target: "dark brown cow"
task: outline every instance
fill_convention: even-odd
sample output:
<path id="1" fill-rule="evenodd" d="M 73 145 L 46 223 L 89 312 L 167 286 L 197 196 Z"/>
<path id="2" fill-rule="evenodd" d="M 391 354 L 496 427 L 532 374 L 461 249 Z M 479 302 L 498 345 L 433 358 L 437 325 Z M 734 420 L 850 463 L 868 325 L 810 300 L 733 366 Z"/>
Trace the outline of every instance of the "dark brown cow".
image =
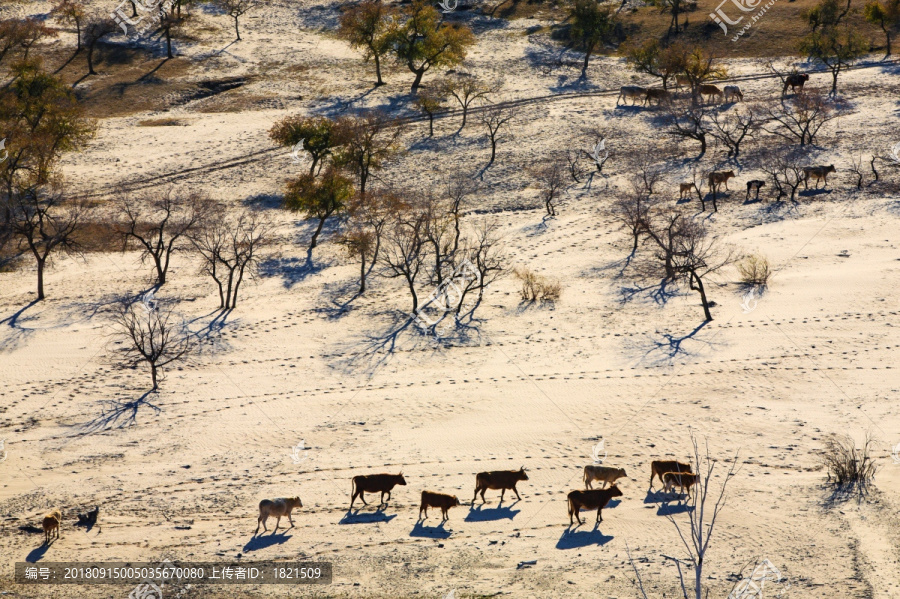
<path id="1" fill-rule="evenodd" d="M 664 89 L 653 88 L 649 88 L 646 90 L 645 103 L 650 104 L 655 100 L 658 104 L 671 103 L 672 99 L 672 93 Z"/>
<path id="2" fill-rule="evenodd" d="M 760 189 L 765 185 L 765 181 L 761 180 L 751 180 L 747 182 L 747 193 L 746 198 L 748 201 L 752 190 L 755 190 L 756 194 L 756 199 L 760 199 L 759 198 Z"/>
<path id="3" fill-rule="evenodd" d="M 658 476 L 661 483 L 663 482 L 663 475 L 667 472 L 692 472 L 691 465 L 672 460 L 670 461 L 651 461 L 651 471 L 650 488 L 652 489 L 654 476 Z"/>
<path id="4" fill-rule="evenodd" d="M 798 86 L 802 92 L 802 90 L 805 84 L 809 79 L 809 75 L 805 73 L 800 74 L 790 74 L 785 79 L 782 95 L 786 94 L 788 86 L 789 88 L 790 86 L 793 93 Z"/>
<path id="5" fill-rule="evenodd" d="M 368 505 L 364 497 L 364 493 L 368 492 L 372 493 L 377 492 L 381 492 L 381 500 L 379 507 L 387 505 L 385 499 L 385 493 L 389 501 L 391 492 L 395 485 L 400 485 L 404 486 L 407 484 L 402 473 L 396 475 L 390 474 L 358 475 L 352 478 L 352 495 L 350 509 L 358 495 L 363 501 L 364 505 Z"/>
<path id="6" fill-rule="evenodd" d="M 452 507 L 461 505 L 457 497 L 451 495 L 427 491 L 422 491 L 419 517 L 421 520 L 424 511 L 424 518 L 427 519 L 427 511 L 428 507 L 440 508 L 443 515 L 442 522 L 449 519 L 448 510 Z"/>
<path id="7" fill-rule="evenodd" d="M 613 497 L 621 497 L 623 494 L 615 483 L 607 489 L 601 489 L 581 490 L 571 491 L 568 495 L 568 510 L 570 518 L 570 527 L 573 523 L 573 515 L 578 520 L 579 524 L 583 524 L 579 514 L 580 509 L 597 509 L 597 517 L 596 522 L 602 522 L 602 510 Z"/>
<path id="8" fill-rule="evenodd" d="M 670 492 L 676 485 L 679 486 L 681 492 L 683 493 L 685 488 L 687 488 L 687 496 L 691 497 L 691 487 L 697 483 L 699 479 L 699 475 L 690 473 L 678 472 L 665 472 L 662 477 L 665 492 Z"/>
<path id="9" fill-rule="evenodd" d="M 476 497 L 480 491 L 483 503 L 485 502 L 484 494 L 487 489 L 496 490 L 501 490 L 501 503 L 506 489 L 511 489 L 515 492 L 517 499 L 520 499 L 516 486 L 518 481 L 527 481 L 528 477 L 523 467 L 518 471 L 500 471 L 484 472 L 476 474 L 476 487 L 472 502 L 474 504 Z"/>

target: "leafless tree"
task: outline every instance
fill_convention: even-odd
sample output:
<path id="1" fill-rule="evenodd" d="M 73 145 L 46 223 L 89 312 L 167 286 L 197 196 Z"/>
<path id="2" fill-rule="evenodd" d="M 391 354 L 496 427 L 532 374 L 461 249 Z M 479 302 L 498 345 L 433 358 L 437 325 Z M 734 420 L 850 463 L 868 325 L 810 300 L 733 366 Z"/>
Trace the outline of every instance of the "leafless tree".
<path id="1" fill-rule="evenodd" d="M 188 237 L 189 233 L 202 224 L 203 219 L 212 211 L 212 203 L 200 192 L 191 192 L 183 193 L 170 188 L 160 193 L 133 198 L 123 196 L 120 200 L 121 216 L 119 231 L 123 241 L 122 250 L 128 249 L 130 240 L 141 249 L 141 262 L 152 260 L 156 273 L 156 286 L 162 286 L 165 282 L 172 254 L 191 247 Z"/>
<path id="2" fill-rule="evenodd" d="M 421 201 L 421 207 L 424 224 L 422 231 L 424 240 L 428 246 L 432 261 L 430 282 L 439 286 L 443 281 L 445 276 L 451 271 L 459 241 L 456 235 L 456 224 L 454 215 L 451 211 L 452 206 L 443 198 L 438 198 L 431 194 L 427 194 Z"/>
<path id="3" fill-rule="evenodd" d="M 642 184 L 637 184 L 633 182 L 630 190 L 615 200 L 611 207 L 611 213 L 628 231 L 633 241 L 632 254 L 636 252 L 640 242 L 641 236 L 646 234 L 649 218 L 649 214 L 654 202 Z"/>
<path id="4" fill-rule="evenodd" d="M 727 158 L 733 157 L 737 159 L 740 154 L 741 143 L 753 137 L 759 132 L 766 121 L 760 108 L 749 104 L 742 113 L 739 109 L 723 113 L 711 112 L 712 130 L 710 134 L 728 148 Z"/>
<path id="5" fill-rule="evenodd" d="M 458 73 L 444 80 L 441 85 L 445 95 L 451 96 L 456 99 L 462 110 L 462 121 L 458 133 L 462 131 L 465 126 L 470 106 L 477 100 L 486 100 L 489 94 L 497 93 L 503 84 L 496 82 L 485 82 L 468 73 Z"/>
<path id="6" fill-rule="evenodd" d="M 590 188 L 595 174 L 603 175 L 602 170 L 604 166 L 611 157 L 611 153 L 606 146 L 606 134 L 601 128 L 589 128 L 584 131 L 583 138 L 585 142 L 589 145 L 589 149 L 582 149 L 583 155 L 591 161 L 595 166 L 596 172 L 591 174 L 587 187 Z"/>
<path id="7" fill-rule="evenodd" d="M 240 286 L 245 278 L 254 276 L 262 251 L 271 243 L 269 223 L 254 211 L 244 211 L 236 216 L 228 216 L 221 212 L 211 217 L 209 224 L 190 233 L 190 238 L 195 248 L 202 258 L 201 272 L 212 277 L 218 287 L 221 309 L 228 310 L 236 307 Z"/>
<path id="8" fill-rule="evenodd" d="M 770 126 L 766 131 L 802 146 L 814 144 L 818 133 L 825 124 L 843 115 L 846 111 L 837 101 L 831 100 L 815 91 L 802 91 L 790 98 L 782 97 L 776 105 L 767 108 L 767 121 Z"/>
<path id="9" fill-rule="evenodd" d="M 388 278 L 403 278 L 406 283 L 411 296 L 412 304 L 411 312 L 415 313 L 419 306 L 416 285 L 418 277 L 424 265 L 426 257 L 425 232 L 427 221 L 425 213 L 417 207 L 412 207 L 397 213 L 395 218 L 385 227 L 383 247 L 381 253 L 381 262 L 386 268 Z"/>
<path id="10" fill-rule="evenodd" d="M 239 29 L 239 18 L 257 4 L 258 0 L 216 0 L 218 5 L 224 13 L 233 18 L 236 37 L 236 41 L 241 41 Z"/>
<path id="11" fill-rule="evenodd" d="M 93 64 L 93 60 L 94 52 L 98 43 L 105 37 L 117 31 L 118 28 L 112 19 L 105 17 L 91 17 L 85 25 L 83 35 L 83 42 L 87 51 L 86 56 L 90 75 L 96 75 Z"/>
<path id="12" fill-rule="evenodd" d="M 692 179 L 691 182 L 693 190 L 695 191 L 701 204 L 701 210 L 705 212 L 705 197 L 701 190 L 704 180 L 704 173 L 700 168 L 694 167 L 691 172 Z M 713 211 L 717 213 L 717 202 L 715 190 L 711 190 L 711 196 L 713 207 Z"/>
<path id="13" fill-rule="evenodd" d="M 141 302 L 128 302 L 121 304 L 115 315 L 115 325 L 118 330 L 118 336 L 124 339 L 123 357 L 127 366 L 133 368 L 145 363 L 150 369 L 153 393 L 157 390 L 163 374 L 162 369 L 174 363 L 186 360 L 196 347 L 195 340 L 181 318 L 168 308 L 158 305 L 151 307 Z"/>
<path id="14" fill-rule="evenodd" d="M 15 193 L 9 201 L 9 211 L 8 232 L 17 243 L 20 252 L 31 253 L 35 260 L 37 271 L 37 300 L 45 300 L 44 283 L 44 274 L 46 266 L 50 263 L 52 256 L 60 252 L 71 254 L 78 252 L 77 232 L 85 211 L 84 205 L 76 201 L 67 201 L 62 190 L 31 187 Z"/>
<path id="15" fill-rule="evenodd" d="M 692 432 L 691 437 L 693 448 L 693 470 L 699 477 L 692 494 L 687 502 L 688 528 L 686 532 L 671 514 L 666 516 L 675 527 L 684 548 L 689 556 L 687 561 L 693 566 L 695 599 L 703 599 L 703 568 L 707 563 L 705 559 L 711 542 L 719 514 L 726 504 L 728 483 L 738 470 L 738 452 L 735 453 L 716 494 L 710 487 L 714 474 L 716 463 L 710 455 L 707 441 L 704 456 L 700 453 L 697 441 Z M 684 596 L 688 597 L 683 578 L 681 583 Z M 707 505 L 710 499 L 716 500 L 713 505 Z"/>
<path id="16" fill-rule="evenodd" d="M 378 260 L 386 225 L 401 211 L 407 208 L 406 199 L 403 195 L 392 190 L 377 189 L 364 196 L 357 196 L 352 199 L 347 210 L 347 229 L 341 236 L 339 242 L 344 245 L 350 257 L 360 260 L 360 294 L 365 292 L 367 279 Z"/>
<path id="17" fill-rule="evenodd" d="M 445 184 L 446 190 L 446 196 L 449 201 L 448 210 L 453 218 L 454 226 L 454 237 L 453 254 L 458 249 L 461 232 L 460 228 L 461 212 L 464 202 L 478 191 L 479 187 L 478 182 L 464 173 L 460 172 L 456 172 L 448 176 Z"/>
<path id="18" fill-rule="evenodd" d="M 671 102 L 667 108 L 668 133 L 671 137 L 694 140 L 700 143 L 700 152 L 696 159 L 698 160 L 707 152 L 707 139 L 711 132 L 711 128 L 708 117 L 708 109 L 701 105 L 694 105 L 684 102 Z"/>
<path id="19" fill-rule="evenodd" d="M 698 292 L 700 296 L 706 321 L 713 320 L 704 282 L 705 278 L 735 261 L 732 251 L 719 248 L 715 238 L 710 236 L 702 222 L 693 219 L 686 222 L 679 228 L 674 247 L 674 261 L 675 271 L 680 279 L 687 280 L 690 289 Z"/>
<path id="20" fill-rule="evenodd" d="M 529 173 L 536 180 L 540 194 L 541 199 L 545 206 L 548 216 L 556 216 L 555 208 L 553 204 L 560 196 L 566 187 L 565 175 L 566 169 L 566 165 L 560 158 L 552 158 L 543 164 L 530 168 Z"/>
<path id="21" fill-rule="evenodd" d="M 479 276 L 467 278 L 465 283 L 461 290 L 460 298 L 456 308 L 458 314 L 464 304 L 467 295 L 473 293 L 477 295 L 475 303 L 469 312 L 472 316 L 482 300 L 485 288 L 498 279 L 504 276 L 508 270 L 508 257 L 499 232 L 498 223 L 485 221 L 477 225 L 470 238 L 466 239 L 465 246 L 461 253 L 462 259 L 477 271 Z M 454 272 L 459 266 L 458 262 L 454 267 Z"/>
<path id="22" fill-rule="evenodd" d="M 507 108 L 500 106 L 492 106 L 485 109 L 480 115 L 481 121 L 487 129 L 486 135 L 491 145 L 491 156 L 487 168 L 495 162 L 497 144 L 503 136 L 500 130 L 506 130 L 515 116 L 515 111 L 511 108 Z"/>
<path id="23" fill-rule="evenodd" d="M 790 201 L 794 202 L 799 187 L 804 181 L 804 176 L 801 165 L 806 159 L 805 155 L 798 149 L 782 146 L 765 149 L 755 156 L 754 161 L 762 171 L 766 174 L 773 185 L 773 190 L 777 193 L 776 201 L 788 195 Z"/>

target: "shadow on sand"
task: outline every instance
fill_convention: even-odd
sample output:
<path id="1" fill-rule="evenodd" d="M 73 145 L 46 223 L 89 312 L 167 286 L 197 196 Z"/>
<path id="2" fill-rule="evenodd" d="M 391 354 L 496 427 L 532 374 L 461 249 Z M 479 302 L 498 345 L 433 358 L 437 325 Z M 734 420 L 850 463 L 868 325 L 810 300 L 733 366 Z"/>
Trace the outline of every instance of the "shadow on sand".
<path id="1" fill-rule="evenodd" d="M 586 526 L 589 524 L 572 526 L 567 527 L 556 544 L 556 548 L 561 550 L 581 548 L 593 545 L 601 546 L 607 544 L 614 538 L 613 536 L 605 535 L 599 530 L 599 523 L 594 523 L 592 529 L 577 530 L 582 526 Z"/>

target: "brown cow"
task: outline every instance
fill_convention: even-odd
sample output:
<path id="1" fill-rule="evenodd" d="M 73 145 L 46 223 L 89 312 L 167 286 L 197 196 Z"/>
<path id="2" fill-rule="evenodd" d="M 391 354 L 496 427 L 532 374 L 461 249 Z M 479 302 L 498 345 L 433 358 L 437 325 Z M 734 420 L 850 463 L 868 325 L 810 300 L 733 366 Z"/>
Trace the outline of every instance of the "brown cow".
<path id="1" fill-rule="evenodd" d="M 277 517 L 276 526 L 273 532 L 273 536 L 279 527 L 281 517 L 287 516 L 291 527 L 295 527 L 291 515 L 292 509 L 303 507 L 299 497 L 291 498 L 277 498 L 273 500 L 264 499 L 260 502 L 259 507 L 258 525 L 254 535 L 258 533 L 260 524 L 262 524 L 265 533 L 267 531 L 266 522 L 269 516 Z"/>
<path id="2" fill-rule="evenodd" d="M 761 187 L 765 186 L 765 181 L 761 180 L 751 180 L 747 182 L 747 194 L 746 199 L 748 200 L 753 189 L 756 193 L 755 199 L 759 199 L 759 194 Z"/>
<path id="3" fill-rule="evenodd" d="M 457 497 L 446 494 L 427 491 L 422 491 L 419 518 L 422 519 L 423 510 L 425 519 L 427 519 L 427 507 L 440 508 L 442 513 L 442 521 L 446 521 L 449 519 L 448 510 L 452 507 L 461 505 Z"/>
<path id="4" fill-rule="evenodd" d="M 827 174 L 830 173 L 836 172 L 833 164 L 828 166 L 823 166 L 807 167 L 803 168 L 804 176 L 804 188 L 808 190 L 808 181 L 810 177 L 816 178 L 816 190 L 820 180 L 824 181 L 826 188 L 827 186 Z"/>
<path id="5" fill-rule="evenodd" d="M 724 183 L 726 191 L 728 189 L 727 182 L 729 178 L 735 177 L 733 170 L 728 171 L 714 172 L 709 173 L 708 182 L 709 187 L 714 193 L 718 188 L 718 186 Z"/>
<path id="6" fill-rule="evenodd" d="M 350 509 L 358 495 L 363 501 L 364 505 L 368 505 L 364 497 L 364 493 L 368 492 L 372 493 L 377 492 L 381 492 L 381 501 L 378 507 L 386 506 L 385 493 L 390 500 L 391 491 L 395 485 L 400 485 L 404 486 L 407 484 L 402 473 L 396 475 L 390 474 L 358 475 L 352 478 L 352 495 Z"/>
<path id="7" fill-rule="evenodd" d="M 598 465 L 587 465 L 584 468 L 583 482 L 584 481 L 586 489 L 592 489 L 592 480 L 602 481 L 604 489 L 608 483 L 611 485 L 615 483 L 617 479 L 627 477 L 624 469 L 620 468 L 609 467 Z"/>
<path id="8" fill-rule="evenodd" d="M 722 98 L 724 102 L 724 95 L 721 89 L 714 85 L 708 84 L 704 84 L 699 86 L 699 96 L 710 96 L 711 98 L 718 97 Z"/>
<path id="9" fill-rule="evenodd" d="M 670 492 L 677 484 L 680 488 L 680 492 L 683 493 L 685 488 L 687 488 L 687 496 L 690 497 L 690 488 L 697 483 L 699 479 L 699 475 L 690 473 L 680 472 L 667 472 L 663 474 L 662 478 L 664 485 L 664 492 Z"/>
<path id="10" fill-rule="evenodd" d="M 59 539 L 60 535 L 61 522 L 62 518 L 59 510 L 55 510 L 43 516 L 42 526 L 45 536 L 45 544 L 50 545 L 51 533 L 55 530 L 56 532 L 56 538 Z"/>
<path id="11" fill-rule="evenodd" d="M 684 199 L 686 192 L 689 196 L 694 187 L 694 183 L 680 183 L 680 199 Z"/>
<path id="12" fill-rule="evenodd" d="M 667 472 L 692 472 L 692 468 L 690 464 L 682 463 L 674 460 L 668 461 L 663 460 L 659 461 L 651 461 L 651 471 L 650 488 L 652 489 L 654 476 L 658 476 L 661 484 L 663 480 L 663 474 Z"/>
<path id="13" fill-rule="evenodd" d="M 523 466 L 519 471 L 501 471 L 481 472 L 476 475 L 476 486 L 472 501 L 473 505 L 480 490 L 483 503 L 485 502 L 485 498 L 484 494 L 487 489 L 496 490 L 501 490 L 501 504 L 506 490 L 510 489 L 515 492 L 517 499 L 521 499 L 516 488 L 516 482 L 529 480 Z"/>
<path id="14" fill-rule="evenodd" d="M 664 89 L 653 88 L 649 88 L 646 90 L 645 103 L 652 104 L 652 100 L 656 100 L 657 104 L 671 103 L 672 99 L 672 94 L 668 91 Z"/>
<path id="15" fill-rule="evenodd" d="M 616 103 L 618 107 L 620 99 L 627 101 L 628 97 L 633 100 L 632 105 L 636 104 L 637 99 L 641 99 L 646 102 L 646 88 L 638 86 L 621 86 L 620 93 Z"/>
<path id="16" fill-rule="evenodd" d="M 570 518 L 570 527 L 573 523 L 573 515 L 578 520 L 579 524 L 583 524 L 579 514 L 581 509 L 597 509 L 597 517 L 596 522 L 602 522 L 602 510 L 613 497 L 621 497 L 623 494 L 615 484 L 606 489 L 601 489 L 581 490 L 571 491 L 568 495 L 568 510 Z"/>
<path id="17" fill-rule="evenodd" d="M 805 83 L 809 80 L 809 75 L 805 73 L 800 74 L 796 73 L 787 76 L 784 81 L 784 85 L 782 95 L 786 94 L 788 86 L 791 86 L 792 93 L 798 86 L 802 92 Z"/>

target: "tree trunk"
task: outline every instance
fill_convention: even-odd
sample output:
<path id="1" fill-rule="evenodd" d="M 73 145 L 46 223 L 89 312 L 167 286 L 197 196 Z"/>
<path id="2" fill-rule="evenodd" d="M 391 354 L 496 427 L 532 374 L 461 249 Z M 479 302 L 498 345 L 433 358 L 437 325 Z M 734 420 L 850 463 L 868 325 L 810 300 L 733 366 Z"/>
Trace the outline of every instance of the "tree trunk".
<path id="1" fill-rule="evenodd" d="M 158 368 L 155 362 L 150 362 L 151 371 L 152 387 L 151 391 L 157 391 L 158 387 L 158 371 L 157 373 Z"/>
<path id="2" fill-rule="evenodd" d="M 415 74 L 415 78 L 411 88 L 411 94 L 416 95 L 421 83 L 422 78 L 424 74 L 425 70 L 424 68 L 416 69 L 409 65 L 410 70 Z"/>
<path id="3" fill-rule="evenodd" d="M 320 217 L 318 225 L 312 237 L 310 247 L 309 249 L 311 250 L 315 248 L 317 244 L 317 239 L 319 235 L 323 228 L 324 223 L 328 216 L 329 215 L 324 215 L 326 216 Z"/>
<path id="4" fill-rule="evenodd" d="M 92 44 L 88 47 L 87 58 L 89 70 L 89 75 L 96 75 L 93 65 L 93 60 L 94 44 Z"/>
<path id="5" fill-rule="evenodd" d="M 166 283 L 166 269 L 163 265 L 161 261 L 161 257 L 154 255 L 154 260 L 158 278 L 157 283 L 158 287 Z"/>
<path id="6" fill-rule="evenodd" d="M 840 70 L 840 66 L 838 64 L 837 69 L 833 68 L 831 69 L 833 78 L 831 93 L 832 96 L 836 96 L 837 92 L 837 83 Z"/>
<path id="7" fill-rule="evenodd" d="M 37 298 L 39 301 L 45 299 L 44 286 L 44 274 L 45 258 L 37 258 L 37 292 L 38 296 Z"/>
<path id="8" fill-rule="evenodd" d="M 582 69 L 580 78 L 585 80 L 586 76 L 586 72 L 589 65 L 589 61 L 591 53 L 593 49 L 593 45 L 590 45 L 586 50 L 585 56 Z"/>
<path id="9" fill-rule="evenodd" d="M 238 17 L 236 16 L 234 17 L 235 27 L 236 37 L 236 41 L 241 41 L 240 32 L 239 34 Z"/>
<path id="10" fill-rule="evenodd" d="M 428 114 L 429 118 L 429 137 L 433 137 L 434 133 L 433 128 L 433 120 L 434 114 L 429 112 Z"/>
<path id="11" fill-rule="evenodd" d="M 892 53 L 891 42 L 891 37 L 890 30 L 885 30 L 886 38 L 886 53 L 885 58 L 889 58 Z"/>
<path id="12" fill-rule="evenodd" d="M 375 63 L 376 71 L 376 76 L 377 80 L 376 82 L 376 86 L 384 85 L 382 78 L 381 70 L 380 57 L 378 53 L 373 51 L 373 55 Z"/>
<path id="13" fill-rule="evenodd" d="M 171 38 L 170 30 L 170 26 L 165 27 L 165 32 L 167 44 L 167 55 L 170 59 L 174 58 L 172 51 Z"/>
<path id="14" fill-rule="evenodd" d="M 365 252 L 361 250 L 360 273 L 360 283 L 359 294 L 363 294 L 366 289 L 366 271 L 365 266 L 366 262 L 365 257 Z"/>
<path id="15" fill-rule="evenodd" d="M 77 39 L 77 44 L 76 53 L 82 49 L 82 39 L 81 35 L 80 20 L 75 21 L 76 25 Z"/>
<path id="16" fill-rule="evenodd" d="M 412 297 L 412 312 L 415 313 L 418 307 L 418 298 L 415 289 L 413 281 L 408 275 L 407 277 L 408 287 Z"/>
<path id="17" fill-rule="evenodd" d="M 496 151 L 496 140 L 495 136 L 491 136 L 491 155 L 490 160 L 488 166 L 492 165 L 495 159 Z"/>

